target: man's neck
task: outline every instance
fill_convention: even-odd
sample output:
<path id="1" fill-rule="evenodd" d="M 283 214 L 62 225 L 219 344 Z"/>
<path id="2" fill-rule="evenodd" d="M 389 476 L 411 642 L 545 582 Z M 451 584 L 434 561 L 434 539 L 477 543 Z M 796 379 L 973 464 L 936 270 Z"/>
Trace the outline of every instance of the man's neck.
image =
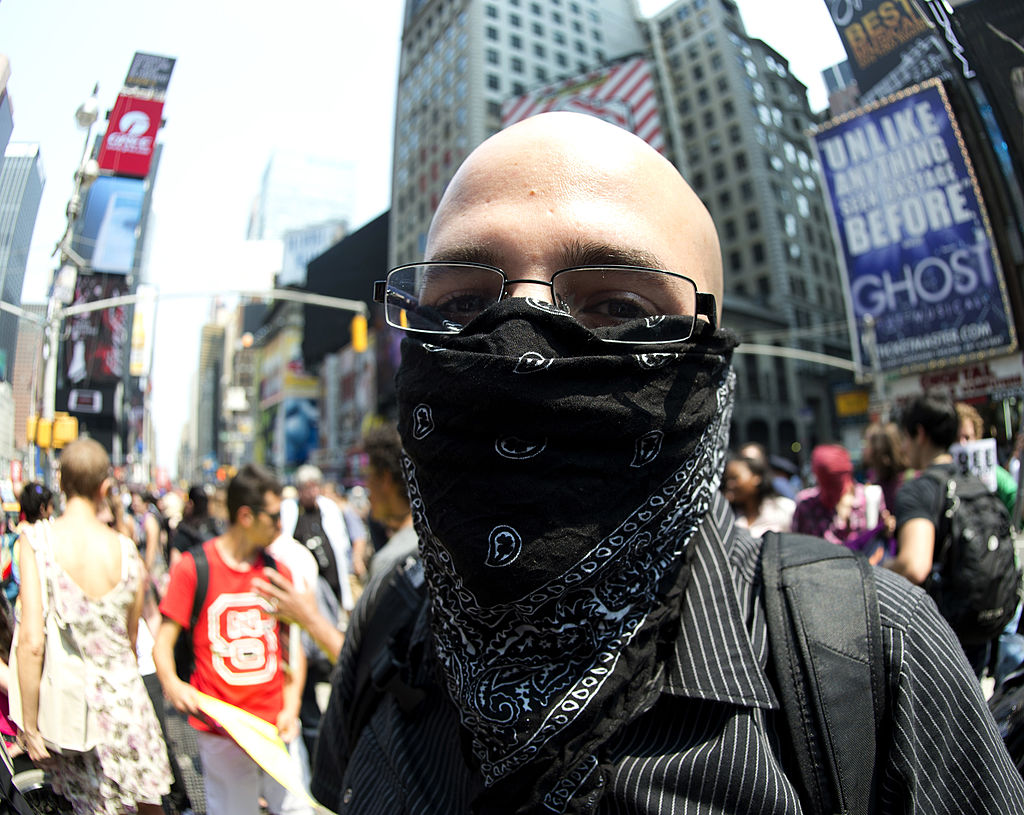
<path id="1" fill-rule="evenodd" d="M 947 451 L 941 450 L 937 450 L 932 453 L 927 455 L 924 457 L 925 467 L 950 463 L 952 463 L 953 459 L 952 455 Z"/>
<path id="2" fill-rule="evenodd" d="M 215 540 L 215 545 L 227 564 L 236 567 L 245 564 L 253 565 L 261 549 L 247 539 L 243 531 L 236 526 L 232 526 L 221 536 Z"/>

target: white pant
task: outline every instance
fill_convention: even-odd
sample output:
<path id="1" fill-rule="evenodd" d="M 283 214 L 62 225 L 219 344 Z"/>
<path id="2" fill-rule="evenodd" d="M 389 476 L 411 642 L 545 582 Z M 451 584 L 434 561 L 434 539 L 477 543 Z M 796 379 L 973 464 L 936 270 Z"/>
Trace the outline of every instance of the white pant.
<path id="1" fill-rule="evenodd" d="M 269 812 L 275 815 L 311 815 L 312 808 L 297 796 L 290 794 L 230 738 L 197 730 L 196 737 L 202 766 L 208 815 L 260 815 L 259 798 L 265 799 Z M 300 751 L 290 746 L 289 752 L 295 762 L 304 758 L 305 750 Z M 297 738 L 292 743 L 301 742 L 301 738 Z M 304 780 L 309 779 L 307 770 Z"/>

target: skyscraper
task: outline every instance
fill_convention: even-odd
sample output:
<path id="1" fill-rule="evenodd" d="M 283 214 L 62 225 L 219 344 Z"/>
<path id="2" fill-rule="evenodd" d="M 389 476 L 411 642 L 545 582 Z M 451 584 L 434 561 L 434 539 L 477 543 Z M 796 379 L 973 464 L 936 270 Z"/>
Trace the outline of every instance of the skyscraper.
<path id="1" fill-rule="evenodd" d="M 12 142 L 7 145 L 0 173 L 0 297 L 5 302 L 20 306 L 29 249 L 45 181 L 38 144 Z M 0 312 L 0 379 L 9 380 L 14 362 L 17 343 L 18 318 L 6 312 Z"/>
<path id="2" fill-rule="evenodd" d="M 350 222 L 354 205 L 355 165 L 350 162 L 288 150 L 278 150 L 271 156 L 264 171 L 259 192 L 253 203 L 247 235 L 248 240 L 269 239 L 282 239 L 287 231 L 301 229 L 326 222 Z"/>
<path id="3" fill-rule="evenodd" d="M 849 344 L 838 267 L 822 191 L 806 130 L 814 124 L 803 84 L 790 73 L 787 60 L 762 41 L 747 37 L 737 6 L 730 0 L 680 0 L 649 20 L 648 28 L 671 110 L 676 163 L 710 211 L 719 229 L 725 276 L 724 321 L 747 341 L 849 358 Z M 738 397 L 734 418 L 734 439 L 757 440 L 778 451 L 832 436 L 832 384 L 851 380 L 848 371 L 783 357 L 740 354 L 736 360 Z"/>
<path id="4" fill-rule="evenodd" d="M 407 0 L 404 19 L 395 123 L 389 263 L 397 264 L 421 259 L 431 217 L 450 178 L 467 154 L 488 136 L 500 129 L 502 101 L 565 76 L 581 73 L 611 60 L 644 49 L 643 35 L 631 0 Z"/>

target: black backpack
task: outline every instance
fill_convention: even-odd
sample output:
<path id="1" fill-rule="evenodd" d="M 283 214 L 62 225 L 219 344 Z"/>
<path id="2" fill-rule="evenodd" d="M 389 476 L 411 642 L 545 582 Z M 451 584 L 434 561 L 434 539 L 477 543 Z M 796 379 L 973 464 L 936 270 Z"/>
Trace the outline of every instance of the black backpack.
<path id="1" fill-rule="evenodd" d="M 1009 515 L 1003 502 L 975 475 L 961 473 L 950 467 L 933 467 L 922 474 L 939 483 L 940 489 L 934 516 L 937 520 L 932 571 L 924 585 L 963 645 L 980 645 L 997 638 L 1014 614 L 1020 600 L 1021 574 L 1017 567 Z"/>
<path id="2" fill-rule="evenodd" d="M 987 702 L 1004 743 L 1019 773 L 1024 777 L 1024 667 L 1006 677 Z"/>
<path id="3" fill-rule="evenodd" d="M 878 744 L 883 743 L 887 698 L 881 628 L 873 568 L 864 557 L 846 549 L 806 535 L 768 533 L 763 537 L 762 562 L 765 608 L 772 655 L 771 671 L 782 702 L 781 739 L 786 746 L 784 763 L 808 813 L 876 813 L 875 797 L 885 757 L 878 755 Z M 415 660 L 408 647 L 413 628 L 428 598 L 420 561 L 411 558 L 390 573 L 377 598 L 376 612 L 370 614 L 355 667 L 355 689 L 345 726 L 351 751 L 384 695 L 392 695 L 403 712 L 412 711 L 426 693 L 411 684 Z"/>

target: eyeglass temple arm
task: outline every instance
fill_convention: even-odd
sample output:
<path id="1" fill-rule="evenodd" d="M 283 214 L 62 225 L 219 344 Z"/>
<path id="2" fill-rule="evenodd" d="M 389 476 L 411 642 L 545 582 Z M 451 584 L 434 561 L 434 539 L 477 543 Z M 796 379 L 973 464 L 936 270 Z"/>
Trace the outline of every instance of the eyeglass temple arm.
<path id="1" fill-rule="evenodd" d="M 708 319 L 712 330 L 717 330 L 717 306 L 715 296 L 709 293 L 698 292 L 696 296 L 696 311 L 698 315 L 705 315 Z"/>

